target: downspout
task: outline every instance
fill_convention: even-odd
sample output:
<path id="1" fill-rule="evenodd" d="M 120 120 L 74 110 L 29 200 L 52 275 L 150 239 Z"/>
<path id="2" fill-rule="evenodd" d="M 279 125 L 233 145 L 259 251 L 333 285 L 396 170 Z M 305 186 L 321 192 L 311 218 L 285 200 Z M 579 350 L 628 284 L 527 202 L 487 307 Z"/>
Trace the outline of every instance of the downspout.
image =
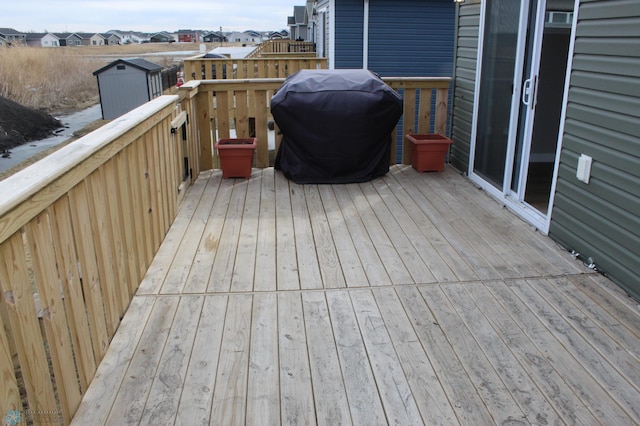
<path id="1" fill-rule="evenodd" d="M 364 0 L 363 23 L 363 65 L 363 69 L 368 69 L 368 57 L 369 35 L 369 0 Z"/>

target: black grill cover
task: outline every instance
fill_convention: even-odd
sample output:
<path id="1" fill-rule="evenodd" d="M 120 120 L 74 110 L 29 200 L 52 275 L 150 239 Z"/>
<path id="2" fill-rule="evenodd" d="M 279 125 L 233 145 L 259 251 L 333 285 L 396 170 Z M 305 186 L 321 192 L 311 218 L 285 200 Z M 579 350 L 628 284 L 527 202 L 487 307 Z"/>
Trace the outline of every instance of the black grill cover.
<path id="1" fill-rule="evenodd" d="M 365 70 L 302 70 L 286 79 L 283 85 L 272 98 L 271 109 L 273 116 L 284 136 L 275 161 L 275 168 L 281 170 L 286 177 L 300 184 L 313 183 L 345 183 L 364 182 L 386 174 L 389 170 L 391 133 L 402 114 L 402 98 L 373 73 Z"/>

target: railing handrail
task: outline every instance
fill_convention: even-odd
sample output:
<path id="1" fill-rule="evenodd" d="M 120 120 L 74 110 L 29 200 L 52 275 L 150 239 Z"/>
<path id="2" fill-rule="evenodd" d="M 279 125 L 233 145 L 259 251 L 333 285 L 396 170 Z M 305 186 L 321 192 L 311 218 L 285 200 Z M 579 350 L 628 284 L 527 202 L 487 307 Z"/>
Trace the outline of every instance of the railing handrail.
<path id="1" fill-rule="evenodd" d="M 257 58 L 264 54 L 293 53 L 300 53 L 298 52 L 290 52 L 291 46 L 294 46 L 294 51 L 299 51 L 298 47 L 310 47 L 313 52 L 314 43 L 307 41 L 300 41 L 288 39 L 279 39 L 275 40 L 267 40 L 257 46 L 246 58 Z M 287 52 L 283 51 L 282 46 L 287 46 Z"/>
<path id="2" fill-rule="evenodd" d="M 199 174 L 197 132 L 188 123 L 187 114 L 195 117 L 191 91 L 176 95 L 161 96 L 129 112 L 6 179 L 0 182 L 0 337 L 1 413 L 23 409 L 22 391 L 26 392 L 27 410 L 51 413 L 51 421 L 70 421 L 92 379 L 127 308 L 176 216 L 182 188 L 190 183 L 187 177 Z M 21 375 L 16 374 L 14 363 L 17 358 Z"/>
<path id="3" fill-rule="evenodd" d="M 204 58 L 201 54 L 184 60 L 184 71 L 186 80 L 228 79 L 279 78 L 288 76 L 302 69 L 326 69 L 328 65 L 328 60 L 323 58 L 295 55 L 276 54 L 272 56 L 259 58 Z"/>
<path id="4" fill-rule="evenodd" d="M 66 146 L 0 182 L 0 242 L 2 242 L 17 229 L 22 225 L 18 223 L 6 223 L 4 216 L 17 206 L 35 195 L 67 173 L 74 167 L 90 157 L 115 140 L 136 127 L 164 109 L 175 104 L 178 99 L 178 95 L 164 95 L 150 101 Z M 21 222 L 26 222 L 39 213 L 39 211 L 30 210 L 31 217 L 21 216 Z M 74 185 L 92 171 L 85 170 L 85 174 L 76 176 L 73 180 Z M 62 188 L 58 188 L 58 192 L 62 192 Z M 56 197 L 54 192 L 50 197 Z M 96 168 L 101 164 L 97 163 Z"/>

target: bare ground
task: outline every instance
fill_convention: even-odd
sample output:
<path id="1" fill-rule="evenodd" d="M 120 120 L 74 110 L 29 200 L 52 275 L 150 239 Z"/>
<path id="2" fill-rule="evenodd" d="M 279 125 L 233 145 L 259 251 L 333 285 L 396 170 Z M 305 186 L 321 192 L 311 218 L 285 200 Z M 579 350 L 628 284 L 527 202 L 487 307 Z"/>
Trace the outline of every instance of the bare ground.
<path id="1" fill-rule="evenodd" d="M 62 123 L 58 120 L 50 115 L 36 110 L 25 107 L 4 97 L 0 97 L 0 153 L 7 156 L 10 149 L 30 141 L 46 138 L 62 127 Z"/>

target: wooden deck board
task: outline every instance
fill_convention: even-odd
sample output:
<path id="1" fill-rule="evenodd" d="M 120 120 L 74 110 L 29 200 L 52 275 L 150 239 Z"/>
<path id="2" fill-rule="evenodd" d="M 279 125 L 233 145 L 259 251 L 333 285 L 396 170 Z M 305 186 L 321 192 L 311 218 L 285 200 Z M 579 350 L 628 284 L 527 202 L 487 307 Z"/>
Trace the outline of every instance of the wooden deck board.
<path id="1" fill-rule="evenodd" d="M 218 171 L 204 173 L 184 197 L 179 213 L 141 285 L 74 418 L 74 424 L 359 424 L 497 424 L 507 421 L 525 424 L 640 424 L 640 311 L 619 289 L 578 262 L 453 171 L 420 174 L 402 165 L 381 179 L 354 185 L 295 185 L 272 169 L 254 170 L 250 180 L 222 179 Z"/>

